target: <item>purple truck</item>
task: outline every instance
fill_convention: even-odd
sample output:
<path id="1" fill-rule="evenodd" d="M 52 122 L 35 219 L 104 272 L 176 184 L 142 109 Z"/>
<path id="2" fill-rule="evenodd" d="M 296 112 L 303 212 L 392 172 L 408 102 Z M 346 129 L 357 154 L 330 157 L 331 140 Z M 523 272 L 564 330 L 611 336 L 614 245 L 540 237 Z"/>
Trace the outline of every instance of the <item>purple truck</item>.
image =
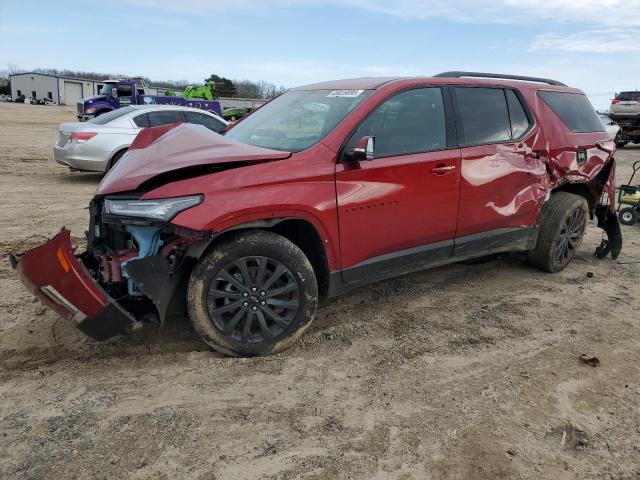
<path id="1" fill-rule="evenodd" d="M 148 87 L 145 82 L 140 79 L 127 79 L 104 80 L 104 85 L 98 95 L 83 98 L 77 105 L 78 112 L 76 117 L 81 121 L 85 121 L 102 114 L 119 108 L 131 105 L 176 105 L 197 108 L 212 112 L 222 117 L 220 101 L 194 98 L 186 99 L 179 96 L 157 95 L 150 95 Z"/>

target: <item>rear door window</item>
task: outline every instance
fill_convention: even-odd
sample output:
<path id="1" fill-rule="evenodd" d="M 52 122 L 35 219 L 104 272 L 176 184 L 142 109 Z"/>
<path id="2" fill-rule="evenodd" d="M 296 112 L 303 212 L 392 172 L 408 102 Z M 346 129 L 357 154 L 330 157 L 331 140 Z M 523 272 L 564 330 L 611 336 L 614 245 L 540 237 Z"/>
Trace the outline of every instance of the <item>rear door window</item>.
<path id="1" fill-rule="evenodd" d="M 595 112 L 587 97 L 583 94 L 564 92 L 539 91 L 539 95 L 569 129 L 574 133 L 604 132 L 605 128 Z"/>
<path id="2" fill-rule="evenodd" d="M 164 111 L 158 111 L 148 112 L 149 126 L 151 127 L 169 124 L 183 121 L 182 113 L 178 110 L 166 110 Z"/>
<path id="3" fill-rule="evenodd" d="M 223 122 L 209 115 L 197 112 L 189 111 L 184 112 L 187 122 L 204 126 L 217 133 L 223 130 L 226 126 Z"/>
<path id="4" fill-rule="evenodd" d="M 464 146 L 507 141 L 511 139 L 511 128 L 506 98 L 503 89 L 497 88 L 456 87 L 455 90 L 462 118 L 462 123 L 464 135 Z"/>

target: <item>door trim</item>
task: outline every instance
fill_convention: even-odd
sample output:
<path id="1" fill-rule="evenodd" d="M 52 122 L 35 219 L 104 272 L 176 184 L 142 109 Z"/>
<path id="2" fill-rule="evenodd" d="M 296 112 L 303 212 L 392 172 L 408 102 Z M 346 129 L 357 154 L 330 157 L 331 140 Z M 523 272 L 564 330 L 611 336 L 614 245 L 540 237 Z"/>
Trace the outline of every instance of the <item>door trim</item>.
<path id="1" fill-rule="evenodd" d="M 330 281 L 329 296 L 334 296 L 348 291 L 354 288 L 378 281 L 412 272 L 469 259 L 498 253 L 527 251 L 535 247 L 538 233 L 537 226 L 501 228 L 470 235 L 401 250 L 378 256 L 365 260 L 351 267 L 330 273 Z"/>
<path id="2" fill-rule="evenodd" d="M 342 279 L 346 284 L 357 283 L 368 283 L 379 278 L 425 268 L 430 265 L 449 258 L 452 254 L 454 246 L 454 240 L 448 240 L 401 250 L 367 259 L 349 268 L 342 270 Z"/>

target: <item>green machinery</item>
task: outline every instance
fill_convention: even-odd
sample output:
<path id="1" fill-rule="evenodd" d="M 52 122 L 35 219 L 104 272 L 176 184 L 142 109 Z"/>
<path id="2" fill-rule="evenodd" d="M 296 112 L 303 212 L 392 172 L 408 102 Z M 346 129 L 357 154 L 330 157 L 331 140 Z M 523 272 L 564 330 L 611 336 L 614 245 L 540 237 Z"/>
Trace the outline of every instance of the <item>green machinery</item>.
<path id="1" fill-rule="evenodd" d="M 619 212 L 618 215 L 620 222 L 625 225 L 632 225 L 638 222 L 640 215 L 640 185 L 632 185 L 633 180 L 638 170 L 640 170 L 640 160 L 633 163 L 633 171 L 627 185 L 620 185 L 618 189 L 618 208 Z M 622 208 L 620 208 L 624 205 L 629 205 Z"/>
<path id="2" fill-rule="evenodd" d="M 216 98 L 215 85 L 211 82 L 207 82 L 202 86 L 187 86 L 184 91 L 182 95 L 185 99 L 199 98 L 203 98 L 207 100 L 213 100 Z"/>

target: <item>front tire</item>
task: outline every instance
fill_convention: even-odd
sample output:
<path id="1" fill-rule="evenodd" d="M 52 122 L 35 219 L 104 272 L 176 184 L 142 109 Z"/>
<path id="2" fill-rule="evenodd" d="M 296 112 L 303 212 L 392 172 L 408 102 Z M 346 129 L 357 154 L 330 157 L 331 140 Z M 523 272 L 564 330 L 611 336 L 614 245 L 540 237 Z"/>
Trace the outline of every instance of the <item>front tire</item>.
<path id="1" fill-rule="evenodd" d="M 570 263 L 582 241 L 588 216 L 588 206 L 585 199 L 577 195 L 566 192 L 558 192 L 553 194 L 543 210 L 539 224 L 538 236 L 535 248 L 528 253 L 528 257 L 531 264 L 547 272 L 557 272 L 562 270 Z"/>
<path id="2" fill-rule="evenodd" d="M 204 256 L 195 267 L 190 278 L 187 295 L 188 312 L 195 330 L 210 347 L 225 354 L 235 356 L 257 356 L 277 353 L 293 345 L 310 325 L 316 312 L 318 293 L 317 282 L 312 266 L 305 255 L 294 243 L 279 235 L 266 231 L 256 230 L 235 234 L 217 245 Z"/>

